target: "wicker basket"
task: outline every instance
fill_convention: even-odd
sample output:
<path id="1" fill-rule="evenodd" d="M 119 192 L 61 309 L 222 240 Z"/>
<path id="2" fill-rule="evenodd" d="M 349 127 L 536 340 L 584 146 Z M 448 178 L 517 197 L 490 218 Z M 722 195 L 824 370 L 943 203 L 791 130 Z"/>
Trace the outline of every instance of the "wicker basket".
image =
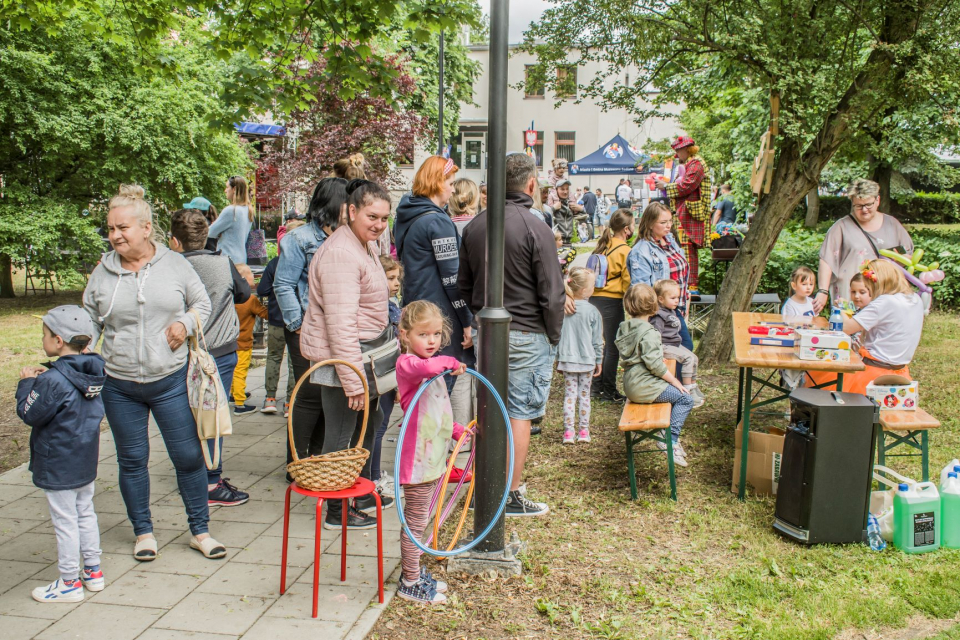
<path id="1" fill-rule="evenodd" d="M 366 461 L 370 454 L 368 450 L 358 447 L 300 459 L 295 448 L 292 426 L 295 400 L 302 385 L 309 382 L 310 375 L 321 366 L 341 364 L 347 366 L 359 376 L 364 390 L 363 422 L 358 442 L 362 443 L 366 431 L 369 411 L 369 391 L 366 375 L 353 364 L 344 360 L 331 359 L 314 364 L 297 383 L 290 398 L 290 409 L 287 421 L 288 441 L 293 461 L 287 465 L 287 470 L 301 488 L 313 491 L 338 491 L 352 487 L 358 478 Z"/>

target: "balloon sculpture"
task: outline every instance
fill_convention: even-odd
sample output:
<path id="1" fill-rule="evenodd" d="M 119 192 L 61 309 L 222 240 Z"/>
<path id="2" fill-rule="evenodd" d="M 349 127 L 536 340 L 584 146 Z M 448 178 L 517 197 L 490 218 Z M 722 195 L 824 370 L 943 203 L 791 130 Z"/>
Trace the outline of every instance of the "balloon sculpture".
<path id="1" fill-rule="evenodd" d="M 945 276 L 944 272 L 939 269 L 939 262 L 934 262 L 927 265 L 919 263 L 924 254 L 924 249 L 916 249 L 912 255 L 904 255 L 888 249 L 880 249 L 878 253 L 898 265 L 904 273 L 908 281 L 924 293 L 931 293 L 930 284 L 943 280 Z"/>

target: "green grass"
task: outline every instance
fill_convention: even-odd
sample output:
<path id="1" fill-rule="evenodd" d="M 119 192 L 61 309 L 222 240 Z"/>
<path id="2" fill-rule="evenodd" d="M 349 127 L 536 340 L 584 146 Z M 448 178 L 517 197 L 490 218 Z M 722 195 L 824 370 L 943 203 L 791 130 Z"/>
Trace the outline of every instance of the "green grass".
<path id="1" fill-rule="evenodd" d="M 373 638 L 710 638 L 781 638 L 804 640 L 869 637 L 932 637 L 960 640 L 960 631 L 936 624 L 914 635 L 893 635 L 890 630 L 932 621 L 955 619 L 960 609 L 960 551 L 942 550 L 934 554 L 905 555 L 893 549 L 879 554 L 862 545 L 802 547 L 780 538 L 771 529 L 774 499 L 751 497 L 741 505 L 730 491 L 736 388 L 735 368 L 703 372 L 701 388 L 708 394 L 708 403 L 689 418 L 682 437 L 692 466 L 679 471 L 679 503 L 670 502 L 665 462 L 661 456 L 638 457 L 639 501 L 630 501 L 623 440 L 616 428 L 618 406 L 595 403 L 592 445 L 561 445 L 560 389 L 556 378 L 543 435 L 533 440 L 526 477 L 532 497 L 550 503 L 550 516 L 507 521 L 507 534 L 516 531 L 526 543 L 524 576 L 503 581 L 447 575 L 455 602 L 439 613 L 395 600 L 374 631 Z M 920 383 L 921 405 L 942 421 L 942 427 L 931 435 L 931 469 L 936 472 L 960 451 L 960 367 L 960 317 L 933 313 L 925 323 L 923 341 L 911 369 Z M 893 466 L 918 479 L 919 461 L 892 458 Z"/>
<path id="2" fill-rule="evenodd" d="M 47 360 L 41 346 L 42 323 L 34 314 L 41 315 L 51 308 L 63 304 L 79 304 L 81 295 L 78 291 L 52 295 L 32 295 L 0 300 L 0 404 L 4 409 L 0 414 L 0 471 L 15 467 L 29 458 L 29 430 L 18 418 L 15 411 L 15 393 L 21 368 L 28 365 L 36 365 Z"/>

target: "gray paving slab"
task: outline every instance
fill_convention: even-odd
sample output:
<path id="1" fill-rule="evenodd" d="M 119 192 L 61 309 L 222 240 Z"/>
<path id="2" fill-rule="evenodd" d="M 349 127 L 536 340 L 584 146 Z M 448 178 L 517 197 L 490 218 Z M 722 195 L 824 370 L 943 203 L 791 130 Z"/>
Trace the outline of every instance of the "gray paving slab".
<path id="1" fill-rule="evenodd" d="M 0 475 L 0 565 L 7 579 L 0 589 L 0 624 L 4 640 L 87 638 L 102 640 L 254 640 L 301 636 L 362 640 L 368 633 L 385 607 L 377 602 L 375 530 L 349 532 L 346 581 L 340 582 L 340 531 L 322 531 L 318 619 L 311 618 L 314 547 L 315 501 L 292 494 L 286 595 L 280 596 L 280 563 L 285 490 L 286 425 L 281 416 L 255 413 L 238 417 L 224 447 L 224 476 L 252 496 L 245 506 L 211 508 L 210 532 L 229 549 L 227 558 L 209 561 L 188 546 L 190 535 L 173 468 L 157 428 L 150 424 L 151 513 L 160 554 L 153 562 L 137 562 L 131 555 L 135 539 L 119 489 L 115 444 L 110 430 L 101 433 L 101 456 L 95 501 L 101 533 L 102 563 L 108 587 L 76 604 L 50 604 L 34 602 L 29 592 L 58 578 L 56 544 L 43 491 L 36 489 L 25 465 Z M 384 511 L 384 575 L 394 577 L 384 588 L 388 603 L 395 590 L 399 553 L 399 526 L 395 510 Z M 252 370 L 248 382 L 252 404 L 261 405 L 263 368 Z M 384 451 L 385 466 L 391 467 L 395 442 L 388 442 Z M 396 428 L 389 432 L 395 441 Z"/>

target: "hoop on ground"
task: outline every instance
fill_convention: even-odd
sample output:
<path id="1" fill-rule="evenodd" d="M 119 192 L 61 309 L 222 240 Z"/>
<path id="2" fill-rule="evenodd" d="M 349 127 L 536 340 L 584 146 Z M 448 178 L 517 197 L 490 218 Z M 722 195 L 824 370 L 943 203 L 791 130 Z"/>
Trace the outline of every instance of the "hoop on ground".
<path id="1" fill-rule="evenodd" d="M 504 492 L 495 515 L 483 530 L 468 543 L 458 548 L 445 551 L 430 548 L 412 535 L 403 512 L 401 499 L 396 501 L 397 513 L 403 530 L 411 542 L 424 553 L 438 557 L 451 557 L 470 550 L 476 546 L 493 530 L 505 508 L 509 495 L 509 482 L 506 482 Z M 514 442 L 508 413 L 503 400 L 489 381 L 481 373 L 468 368 L 465 372 L 471 375 L 485 385 L 495 400 L 503 416 L 508 440 L 509 457 L 507 478 L 512 478 L 514 466 Z M 405 413 L 398 438 L 395 456 L 395 480 L 399 483 L 400 461 L 404 440 L 410 417 L 415 413 L 411 410 L 416 406 L 424 392 L 435 381 L 453 371 L 447 370 L 429 379 L 421 385 Z"/>

